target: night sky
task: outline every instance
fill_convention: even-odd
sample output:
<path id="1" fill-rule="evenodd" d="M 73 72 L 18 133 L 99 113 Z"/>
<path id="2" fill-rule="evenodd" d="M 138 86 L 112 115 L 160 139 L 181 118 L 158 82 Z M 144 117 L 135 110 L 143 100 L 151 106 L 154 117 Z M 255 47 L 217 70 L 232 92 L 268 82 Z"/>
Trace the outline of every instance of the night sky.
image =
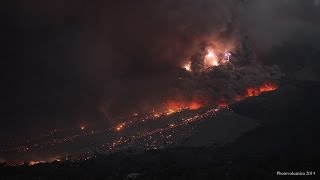
<path id="1" fill-rule="evenodd" d="M 305 1 L 301 0 L 199 0 L 166 0 L 154 2 L 147 0 L 94 1 L 84 0 L 53 1 L 33 0 L 5 1 L 0 4 L 1 40 L 1 111 L 0 142 L 19 141 L 54 128 L 73 128 L 85 124 L 95 126 L 109 126 L 117 117 L 135 112 L 146 112 L 170 95 L 171 81 L 177 79 L 183 72 L 179 65 L 198 51 L 202 42 L 213 41 L 226 46 L 231 45 L 243 51 L 243 39 L 249 39 L 250 47 L 256 58 L 253 63 L 259 63 L 263 65 L 277 64 L 286 75 L 296 78 L 319 80 L 320 34 L 320 0 Z"/>

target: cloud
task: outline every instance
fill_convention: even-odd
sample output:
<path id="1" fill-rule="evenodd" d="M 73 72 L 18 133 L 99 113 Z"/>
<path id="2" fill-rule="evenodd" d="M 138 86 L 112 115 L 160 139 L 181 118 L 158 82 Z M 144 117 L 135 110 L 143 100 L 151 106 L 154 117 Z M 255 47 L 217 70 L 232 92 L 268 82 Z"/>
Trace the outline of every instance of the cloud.
<path id="1" fill-rule="evenodd" d="M 27 131 L 34 132 L 34 126 L 45 129 L 62 126 L 74 126 L 83 121 L 102 124 L 131 111 L 146 111 L 168 97 L 176 88 L 171 84 L 183 76 L 185 80 L 178 83 L 184 88 L 176 90 L 184 94 L 203 94 L 210 93 L 219 96 L 222 86 L 228 94 L 237 94 L 247 83 L 258 83 L 260 79 L 269 78 L 268 69 L 255 67 L 239 70 L 218 69 L 200 78 L 198 83 L 194 77 L 180 75 L 185 73 L 179 66 L 199 51 L 203 42 L 210 43 L 223 49 L 232 48 L 248 51 L 240 48 L 246 34 L 252 44 L 252 50 L 256 52 L 276 52 L 273 48 L 285 46 L 285 42 L 293 40 L 297 42 L 305 41 L 315 48 L 319 43 L 319 1 L 251 0 L 246 1 L 230 0 L 175 0 L 151 1 L 147 0 L 93 1 L 62 1 L 22 0 L 17 2 L 7 1 L 1 7 L 1 18 L 4 22 L 2 30 L 4 36 L 5 52 L 2 56 L 6 69 L 2 72 L 6 78 L 3 83 L 8 85 L 3 90 L 3 103 L 7 106 L 3 115 L 8 127 L 18 129 L 23 133 Z M 234 78 L 238 73 L 247 73 L 239 83 Z M 272 62 L 280 64 L 286 61 L 282 60 Z M 257 80 L 253 77 L 262 73 Z"/>
<path id="2" fill-rule="evenodd" d="M 317 1 L 289 0 L 270 0 L 266 1 L 262 0 L 248 0 L 243 10 L 242 17 L 242 24 L 245 31 L 249 36 L 256 49 L 264 51 L 268 51 L 274 48 L 283 46 L 287 41 L 308 41 L 319 46 L 320 30 L 320 24 L 318 20 L 320 17 L 320 13 Z"/>

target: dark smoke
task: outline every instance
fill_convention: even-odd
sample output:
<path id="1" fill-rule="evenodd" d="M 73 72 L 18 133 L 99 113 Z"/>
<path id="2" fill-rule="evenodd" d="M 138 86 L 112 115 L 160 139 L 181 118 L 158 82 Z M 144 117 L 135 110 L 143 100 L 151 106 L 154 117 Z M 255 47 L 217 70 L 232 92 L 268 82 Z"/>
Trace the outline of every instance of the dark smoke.
<path id="1" fill-rule="evenodd" d="M 258 57 L 257 60 L 265 64 L 278 64 L 283 71 L 295 78 L 306 79 L 319 80 L 319 73 L 320 64 L 318 60 L 320 56 L 320 24 L 318 19 L 320 18 L 320 8 L 318 0 L 246 0 L 242 12 L 241 19 L 243 31 L 249 38 L 252 44 L 252 47 Z"/>
<path id="2" fill-rule="evenodd" d="M 5 78 L 2 92 L 3 120 L 2 131 L 4 140 L 11 136 L 13 128 L 17 135 L 36 134 L 47 129 L 66 127 L 75 127 L 82 123 L 93 124 L 107 124 L 117 117 L 135 112 L 144 112 L 161 103 L 168 97 L 180 93 L 190 99 L 194 96 L 210 95 L 213 102 L 220 96 L 228 98 L 236 94 L 241 94 L 245 86 L 258 84 L 264 80 L 277 80 L 281 73 L 277 68 L 271 68 L 255 65 L 259 63 L 271 66 L 276 63 L 286 72 L 295 72 L 314 64 L 314 57 L 319 57 L 319 22 L 319 1 L 294 1 L 274 0 L 270 1 L 206 0 L 166 0 L 160 1 L 138 0 L 102 1 L 72 0 L 68 1 L 20 0 L 1 2 L 1 34 L 4 52 L 1 56 L 5 69 L 1 72 Z M 223 48 L 232 47 L 234 60 L 239 60 L 241 67 L 222 67 L 206 74 L 190 75 L 180 68 L 181 64 L 190 59 L 201 50 L 203 42 L 219 46 Z M 296 58 L 291 62 L 290 57 L 292 47 L 302 58 L 306 52 L 310 57 L 304 60 L 301 66 Z M 308 47 L 301 50 L 302 42 Z"/>
<path id="3" fill-rule="evenodd" d="M 97 123 L 104 124 L 110 122 L 112 118 L 133 111 L 148 109 L 168 94 L 169 79 L 176 79 L 177 66 L 196 51 L 200 43 L 209 39 L 213 41 L 220 40 L 232 45 L 235 40 L 237 28 L 232 27 L 238 4 L 236 1 L 203 0 L 199 1 L 185 0 L 153 2 L 145 0 L 131 1 L 127 0 L 117 1 L 98 1 L 74 0 L 66 1 L 18 0 L 1 2 L 1 11 L 3 47 L 5 53 L 1 55 L 3 60 L 5 69 L 2 73 L 5 78 L 2 96 L 2 104 L 5 108 L 2 114 L 5 123 L 2 127 L 4 133 L 10 137 L 11 129 L 16 129 L 17 134 L 38 133 L 47 129 L 66 127 L 75 127 L 82 123 Z"/>
<path id="4" fill-rule="evenodd" d="M 319 38 L 320 24 L 318 20 L 320 18 L 319 3 L 317 0 L 309 0 L 305 1 L 301 0 L 248 0 L 245 4 L 242 15 L 243 24 L 242 25 L 247 33 L 248 33 L 253 44 L 256 49 L 265 51 L 269 51 L 276 47 L 280 47 L 289 41 L 307 41 L 311 44 L 315 45 L 319 47 Z"/>

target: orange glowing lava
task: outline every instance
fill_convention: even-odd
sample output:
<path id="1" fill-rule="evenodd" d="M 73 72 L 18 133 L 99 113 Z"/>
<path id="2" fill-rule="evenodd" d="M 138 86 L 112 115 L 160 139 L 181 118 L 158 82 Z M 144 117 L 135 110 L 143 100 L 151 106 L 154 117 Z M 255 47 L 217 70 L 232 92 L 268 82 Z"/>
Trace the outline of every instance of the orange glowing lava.
<path id="1" fill-rule="evenodd" d="M 200 103 L 196 102 L 191 102 L 189 105 L 188 109 L 192 110 L 196 110 L 202 107 L 202 105 Z"/>
<path id="2" fill-rule="evenodd" d="M 168 101 L 167 106 L 168 112 L 171 114 L 175 112 L 176 112 L 186 109 L 192 110 L 196 110 L 202 107 L 202 104 L 200 102 L 194 101 L 189 101 L 191 102 L 185 101 Z"/>
<path id="3" fill-rule="evenodd" d="M 229 102 L 224 98 L 222 98 L 216 103 L 218 108 L 225 108 L 229 106 Z"/>
<path id="4" fill-rule="evenodd" d="M 245 96 L 237 96 L 232 99 L 234 100 L 229 100 L 229 101 L 223 98 L 216 102 L 217 107 L 221 108 L 225 108 L 229 106 L 229 104 L 243 100 L 248 97 L 250 97 L 259 96 L 261 93 L 266 92 L 273 91 L 277 89 L 278 87 L 276 84 L 268 81 L 265 81 L 261 86 L 257 87 L 249 87 L 248 86 L 247 91 Z"/>
<path id="5" fill-rule="evenodd" d="M 161 108 L 155 111 L 153 111 L 153 117 L 157 118 L 164 115 L 167 116 L 180 112 L 186 110 L 196 110 L 204 106 L 205 103 L 203 103 L 199 100 L 185 100 L 184 98 L 180 97 L 174 100 L 169 100 L 165 103 L 163 105 Z"/>
<path id="6" fill-rule="evenodd" d="M 262 93 L 264 92 L 273 91 L 277 89 L 278 87 L 277 85 L 271 82 L 267 82 L 269 81 L 266 82 L 261 85 L 261 86 L 256 88 L 252 87 L 247 88 L 247 95 L 245 96 L 249 97 L 258 96 Z"/>

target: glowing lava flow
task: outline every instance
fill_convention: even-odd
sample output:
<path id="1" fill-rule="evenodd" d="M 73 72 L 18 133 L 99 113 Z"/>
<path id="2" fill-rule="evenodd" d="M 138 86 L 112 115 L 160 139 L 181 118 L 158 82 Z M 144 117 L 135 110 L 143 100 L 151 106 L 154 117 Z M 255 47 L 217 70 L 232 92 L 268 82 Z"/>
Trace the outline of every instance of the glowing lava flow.
<path id="1" fill-rule="evenodd" d="M 255 87 L 251 87 L 247 88 L 247 93 L 246 97 L 258 96 L 262 93 L 264 92 L 273 91 L 277 89 L 278 87 L 277 85 L 271 82 L 268 82 L 268 81 L 264 83 L 260 86 L 256 88 Z"/>
<path id="2" fill-rule="evenodd" d="M 163 116 L 170 116 L 176 113 L 178 113 L 187 110 L 197 110 L 202 108 L 208 105 L 208 104 L 199 100 L 188 101 L 176 100 L 177 101 L 171 100 L 166 103 L 164 108 L 160 111 L 154 111 L 152 116 L 148 116 L 141 121 L 144 122 L 148 120 L 157 119 Z M 219 111 L 219 110 L 228 108 L 228 106 L 232 103 L 243 100 L 248 97 L 257 96 L 264 92 L 273 91 L 277 89 L 278 88 L 277 84 L 267 81 L 258 87 L 248 87 L 245 95 L 233 98 L 233 100 L 229 101 L 223 98 L 217 102 L 212 110 L 213 110 L 214 114 Z M 127 123 L 122 123 L 114 128 L 118 131 L 122 130 L 126 124 Z M 196 118 L 198 121 L 199 117 L 194 117 L 190 119 L 195 119 L 191 121 L 194 121 Z M 176 125 L 170 124 L 171 129 L 172 128 L 176 127 Z M 128 125 L 130 124 L 132 123 L 128 123 Z"/>
<path id="3" fill-rule="evenodd" d="M 53 150 L 61 151 L 61 157 L 65 154 L 64 149 L 66 146 L 70 147 L 69 155 L 71 160 L 75 159 L 93 157 L 96 149 L 103 153 L 110 153 L 123 150 L 134 149 L 166 148 L 177 143 L 185 142 L 185 140 L 192 136 L 195 131 L 197 122 L 210 119 L 214 117 L 221 111 L 229 111 L 228 105 L 252 96 L 257 96 L 264 92 L 277 90 L 278 86 L 274 83 L 267 81 L 256 87 L 251 87 L 247 88 L 245 93 L 239 98 L 231 100 L 221 99 L 210 107 L 204 102 L 196 98 L 189 101 L 182 98 L 177 100 L 172 100 L 165 103 L 161 111 L 153 112 L 153 114 L 142 115 L 134 114 L 124 119 L 123 122 L 118 124 L 113 127 L 103 130 L 96 130 L 92 131 L 88 126 L 82 125 L 74 133 L 57 135 L 57 133 L 63 131 L 56 131 L 52 132 L 41 141 L 20 146 L 11 147 L 4 149 L 0 149 L 3 152 L 13 152 L 23 154 Z M 79 144 L 90 138 L 100 144 L 94 149 L 87 148 L 85 149 L 72 149 L 75 143 Z M 29 160 L 29 165 L 35 165 L 45 161 L 35 160 Z M 47 158 L 43 160 L 50 162 L 55 161 L 60 161 L 59 157 L 52 160 Z"/>
<path id="4" fill-rule="evenodd" d="M 191 110 L 196 110 L 202 107 L 202 104 L 200 102 L 194 101 L 189 102 L 177 101 L 168 101 L 167 106 L 168 111 L 174 111 L 172 112 L 179 111 L 188 109 Z"/>
<path id="5" fill-rule="evenodd" d="M 229 105 L 229 104 L 241 101 L 249 97 L 253 97 L 261 95 L 264 92 L 268 92 L 273 91 L 277 89 L 278 89 L 278 85 L 277 85 L 274 83 L 267 81 L 266 81 L 258 87 L 248 87 L 245 94 L 241 96 L 234 97 L 233 100 L 229 101 L 226 100 L 222 98 L 217 104 L 218 107 L 223 108 L 228 107 Z"/>

